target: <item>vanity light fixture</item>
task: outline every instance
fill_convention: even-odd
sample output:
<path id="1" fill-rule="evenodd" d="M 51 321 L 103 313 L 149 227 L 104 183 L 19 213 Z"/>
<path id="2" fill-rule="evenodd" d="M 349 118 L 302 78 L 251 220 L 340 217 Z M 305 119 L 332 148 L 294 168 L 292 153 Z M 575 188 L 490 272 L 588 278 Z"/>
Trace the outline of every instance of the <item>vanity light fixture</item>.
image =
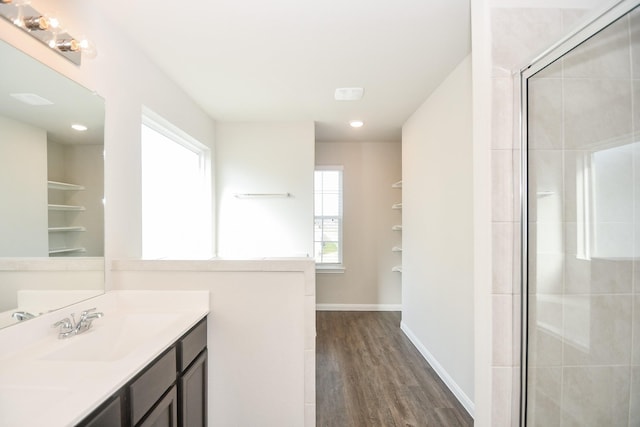
<path id="1" fill-rule="evenodd" d="M 41 13 L 30 5 L 30 0 L 0 0 L 0 16 L 26 32 L 75 64 L 80 66 L 82 56 L 89 58 L 95 57 L 97 52 L 94 44 L 89 41 L 84 37 L 74 37 L 62 29 L 61 23 L 56 17 Z"/>
<path id="2" fill-rule="evenodd" d="M 71 128 L 77 131 L 82 132 L 86 131 L 88 129 L 87 126 L 80 124 L 73 124 L 72 123 Z"/>
<path id="3" fill-rule="evenodd" d="M 349 123 L 351 127 L 356 128 L 361 128 L 364 124 L 365 123 L 361 120 L 351 120 Z"/>

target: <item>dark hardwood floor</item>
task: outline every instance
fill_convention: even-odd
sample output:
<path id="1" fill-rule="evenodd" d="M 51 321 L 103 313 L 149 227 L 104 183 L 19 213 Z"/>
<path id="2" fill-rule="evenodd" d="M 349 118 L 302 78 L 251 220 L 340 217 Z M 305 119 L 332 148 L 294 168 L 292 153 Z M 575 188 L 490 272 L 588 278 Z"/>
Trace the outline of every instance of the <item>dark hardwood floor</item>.
<path id="1" fill-rule="evenodd" d="M 317 313 L 316 370 L 316 418 L 318 427 L 371 427 L 418 426 L 473 426 L 472 419 L 400 329 L 400 312 L 327 312 L 321 311 Z"/>

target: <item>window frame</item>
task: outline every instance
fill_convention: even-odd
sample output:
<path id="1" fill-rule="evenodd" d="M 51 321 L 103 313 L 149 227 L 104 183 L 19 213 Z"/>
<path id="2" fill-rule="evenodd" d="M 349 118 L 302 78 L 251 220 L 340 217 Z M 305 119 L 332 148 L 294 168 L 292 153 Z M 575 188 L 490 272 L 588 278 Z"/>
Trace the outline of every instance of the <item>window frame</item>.
<path id="1" fill-rule="evenodd" d="M 200 185 L 202 192 L 201 197 L 210 201 L 212 196 L 212 167 L 211 160 L 212 156 L 211 149 L 172 123 L 148 108 L 143 106 L 140 127 L 141 131 L 144 126 L 154 131 L 198 156 Z M 209 236 L 206 243 L 207 249 L 203 248 L 203 254 L 196 256 L 167 255 L 159 259 L 208 259 L 214 256 L 213 214 L 212 203 L 202 203 L 205 208 L 203 225 L 207 228 L 202 232 Z M 144 227 L 141 227 L 141 259 L 158 259 L 160 258 L 145 255 L 145 246 Z M 144 161 L 142 134 L 140 144 L 141 180 L 143 179 L 142 165 Z M 141 217 L 144 221 L 144 194 L 141 194 Z"/>
<path id="2" fill-rule="evenodd" d="M 341 273 L 345 271 L 344 262 L 344 167 L 341 165 L 316 165 L 314 170 L 314 252 L 315 265 L 318 272 L 327 273 Z M 339 211 L 338 215 L 316 215 L 315 207 L 316 191 L 316 172 L 332 171 L 339 172 L 340 176 L 339 191 Z M 315 247 L 317 241 L 315 237 L 315 224 L 318 218 L 337 218 L 339 222 L 338 243 L 338 262 L 319 262 L 316 260 Z"/>

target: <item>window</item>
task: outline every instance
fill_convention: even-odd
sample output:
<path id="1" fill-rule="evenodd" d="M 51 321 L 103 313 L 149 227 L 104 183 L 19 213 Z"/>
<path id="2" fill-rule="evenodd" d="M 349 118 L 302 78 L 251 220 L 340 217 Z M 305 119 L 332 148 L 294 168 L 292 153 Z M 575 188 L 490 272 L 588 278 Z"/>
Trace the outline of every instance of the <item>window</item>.
<path id="1" fill-rule="evenodd" d="M 210 156 L 208 148 L 161 118 L 150 112 L 145 111 L 141 130 L 142 142 L 142 256 L 146 259 L 170 258 L 177 259 L 195 259 L 210 258 L 212 254 L 212 241 Z"/>
<path id="2" fill-rule="evenodd" d="M 342 253 L 343 249 L 342 234 L 343 219 L 342 214 L 342 180 L 343 174 L 342 167 L 324 167 L 316 169 L 314 178 L 315 186 L 314 194 L 315 198 L 314 252 L 316 264 L 339 267 L 342 263 Z"/>

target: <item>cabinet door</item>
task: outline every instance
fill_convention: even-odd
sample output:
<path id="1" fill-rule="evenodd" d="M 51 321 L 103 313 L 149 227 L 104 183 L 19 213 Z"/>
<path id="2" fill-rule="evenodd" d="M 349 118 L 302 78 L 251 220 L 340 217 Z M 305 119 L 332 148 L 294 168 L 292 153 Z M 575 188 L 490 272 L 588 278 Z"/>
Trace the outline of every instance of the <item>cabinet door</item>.
<path id="1" fill-rule="evenodd" d="M 182 376 L 179 380 L 179 412 L 180 426 L 185 427 L 205 427 L 207 424 L 207 350 L 205 349 Z"/>
<path id="2" fill-rule="evenodd" d="M 139 425 L 139 427 L 178 427 L 177 408 L 177 395 L 176 388 L 174 385 L 165 396 L 159 401 L 157 405 L 146 417 Z"/>
<path id="3" fill-rule="evenodd" d="M 113 400 L 97 410 L 79 423 L 79 426 L 86 427 L 119 427 L 123 426 L 122 419 L 121 398 L 118 394 Z"/>

